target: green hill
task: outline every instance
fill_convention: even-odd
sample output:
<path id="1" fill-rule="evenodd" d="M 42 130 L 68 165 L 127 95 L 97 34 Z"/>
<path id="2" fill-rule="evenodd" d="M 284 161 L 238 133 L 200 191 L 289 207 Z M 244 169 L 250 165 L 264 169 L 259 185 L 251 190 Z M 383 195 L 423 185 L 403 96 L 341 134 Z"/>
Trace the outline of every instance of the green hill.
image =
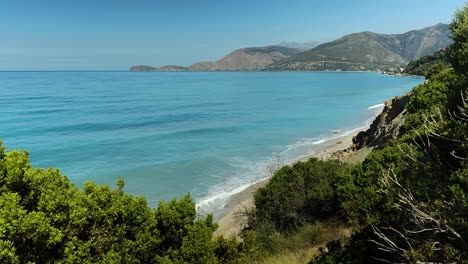
<path id="1" fill-rule="evenodd" d="M 441 50 L 431 55 L 425 56 L 415 61 L 410 62 L 405 69 L 403 73 L 410 75 L 427 76 L 434 67 L 439 64 L 446 66 L 450 65 L 446 49 L 441 49 Z"/>

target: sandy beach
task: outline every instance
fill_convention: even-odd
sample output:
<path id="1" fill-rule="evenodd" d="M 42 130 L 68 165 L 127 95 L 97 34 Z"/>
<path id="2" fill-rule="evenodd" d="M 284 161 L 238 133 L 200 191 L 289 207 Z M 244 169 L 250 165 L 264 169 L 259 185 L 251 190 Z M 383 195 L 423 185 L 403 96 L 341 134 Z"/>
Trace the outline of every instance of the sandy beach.
<path id="1" fill-rule="evenodd" d="M 269 179 L 264 180 L 256 183 L 241 192 L 234 195 L 228 202 L 218 221 L 219 229 L 215 232 L 215 236 L 223 235 L 226 236 L 236 235 L 246 226 L 246 218 L 245 214 L 246 210 L 253 207 L 253 193 L 259 188 L 267 184 Z M 321 159 L 327 159 L 332 158 L 334 153 L 347 149 L 352 146 L 352 138 L 361 131 L 368 129 L 364 128 L 349 135 L 334 138 L 314 147 L 315 154 L 295 161 L 302 161 L 314 157 Z M 342 153 L 340 159 L 343 155 Z"/>

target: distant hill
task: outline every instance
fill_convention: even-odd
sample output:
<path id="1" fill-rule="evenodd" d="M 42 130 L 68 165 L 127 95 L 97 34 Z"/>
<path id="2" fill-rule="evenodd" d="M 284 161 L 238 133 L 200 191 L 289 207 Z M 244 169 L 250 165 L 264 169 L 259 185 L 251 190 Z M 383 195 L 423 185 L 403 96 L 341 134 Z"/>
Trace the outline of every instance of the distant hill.
<path id="1" fill-rule="evenodd" d="M 264 47 L 258 47 L 244 48 L 236 50 L 217 61 L 213 62 L 204 62 L 196 63 L 189 67 L 188 70 L 197 71 L 220 71 L 225 70 L 229 71 L 242 70 L 260 70 L 273 63 L 300 53 L 302 50 L 278 46 L 268 46 Z"/>
<path id="2" fill-rule="evenodd" d="M 300 49 L 291 48 L 274 45 L 272 46 L 243 48 L 236 50 L 222 58 L 213 62 L 198 62 L 188 67 L 176 66 L 164 66 L 157 68 L 149 66 L 134 66 L 129 69 L 132 71 L 240 71 L 261 70 L 271 64 L 302 52 Z"/>
<path id="3" fill-rule="evenodd" d="M 442 49 L 437 52 L 431 55 L 425 56 L 415 61 L 410 62 L 407 66 L 404 71 L 405 74 L 412 75 L 427 76 L 429 72 L 433 69 L 435 65 L 440 64 L 440 63 L 446 66 L 450 65 L 448 58 L 446 49 Z"/>
<path id="4" fill-rule="evenodd" d="M 273 70 L 381 70 L 393 67 L 401 67 L 420 57 L 432 54 L 442 48 L 449 46 L 451 42 L 449 25 L 445 24 L 436 24 L 438 25 L 417 30 L 410 31 L 402 34 L 379 34 L 371 32 L 364 32 L 347 35 L 334 41 L 322 44 L 310 50 L 280 61 L 269 66 L 268 69 Z"/>
<path id="5" fill-rule="evenodd" d="M 320 45 L 320 42 L 314 41 L 301 43 L 293 42 L 289 42 L 283 41 L 278 44 L 277 45 L 277 46 L 281 46 L 291 48 L 299 49 L 305 51 L 309 50 L 316 47 L 316 46 Z"/>
<path id="6" fill-rule="evenodd" d="M 159 69 L 154 67 L 149 66 L 141 65 L 135 65 L 130 68 L 130 71 L 153 71 Z"/>

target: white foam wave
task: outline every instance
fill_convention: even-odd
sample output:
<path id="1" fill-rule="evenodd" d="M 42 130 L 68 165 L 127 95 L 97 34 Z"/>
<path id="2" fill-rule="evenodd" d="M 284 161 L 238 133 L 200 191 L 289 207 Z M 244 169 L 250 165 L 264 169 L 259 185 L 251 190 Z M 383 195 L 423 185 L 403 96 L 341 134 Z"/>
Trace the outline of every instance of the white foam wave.
<path id="1" fill-rule="evenodd" d="M 196 205 L 197 210 L 200 215 L 205 215 L 208 213 L 214 213 L 217 218 L 231 197 L 264 180 L 270 176 L 267 174 L 269 164 L 271 164 L 273 160 L 266 159 L 258 162 L 248 161 L 244 161 L 234 158 L 233 162 L 238 165 L 242 170 L 221 185 L 211 186 L 207 195 L 198 199 Z"/>
<path id="2" fill-rule="evenodd" d="M 324 143 L 329 140 L 326 138 L 325 138 L 312 142 L 312 144 L 316 145 Z"/>
<path id="3" fill-rule="evenodd" d="M 252 182 L 244 184 L 229 191 L 227 191 L 212 195 L 201 199 L 196 205 L 197 209 L 200 209 L 221 202 L 225 202 L 232 196 L 241 192 L 245 190 L 251 186 L 262 181 L 266 179 L 266 176 L 265 178 L 256 180 Z"/>
<path id="4" fill-rule="evenodd" d="M 382 108 L 386 105 L 384 103 L 380 103 L 380 104 L 373 105 L 368 107 L 369 111 L 371 109 L 379 108 Z"/>

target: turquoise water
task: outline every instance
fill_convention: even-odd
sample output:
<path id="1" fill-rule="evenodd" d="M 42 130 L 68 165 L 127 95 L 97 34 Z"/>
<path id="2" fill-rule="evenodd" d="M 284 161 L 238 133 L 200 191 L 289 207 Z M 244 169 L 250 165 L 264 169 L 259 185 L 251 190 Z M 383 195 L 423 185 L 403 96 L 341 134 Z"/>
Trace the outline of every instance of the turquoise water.
<path id="1" fill-rule="evenodd" d="M 368 108 L 383 103 L 386 99 L 402 94 L 423 81 L 419 78 L 395 77 L 371 73 L 265 72 L 162 73 L 121 72 L 0 72 L 0 137 L 9 149 L 28 149 L 34 166 L 57 167 L 79 186 L 87 180 L 114 185 L 118 176 L 122 176 L 126 182 L 126 190 L 137 195 L 145 195 L 152 207 L 161 199 L 170 199 L 190 192 L 200 206 L 200 212 L 219 211 L 230 196 L 267 175 L 268 167 L 277 156 L 286 163 L 314 152 L 326 139 L 366 125 L 379 108 Z"/>

